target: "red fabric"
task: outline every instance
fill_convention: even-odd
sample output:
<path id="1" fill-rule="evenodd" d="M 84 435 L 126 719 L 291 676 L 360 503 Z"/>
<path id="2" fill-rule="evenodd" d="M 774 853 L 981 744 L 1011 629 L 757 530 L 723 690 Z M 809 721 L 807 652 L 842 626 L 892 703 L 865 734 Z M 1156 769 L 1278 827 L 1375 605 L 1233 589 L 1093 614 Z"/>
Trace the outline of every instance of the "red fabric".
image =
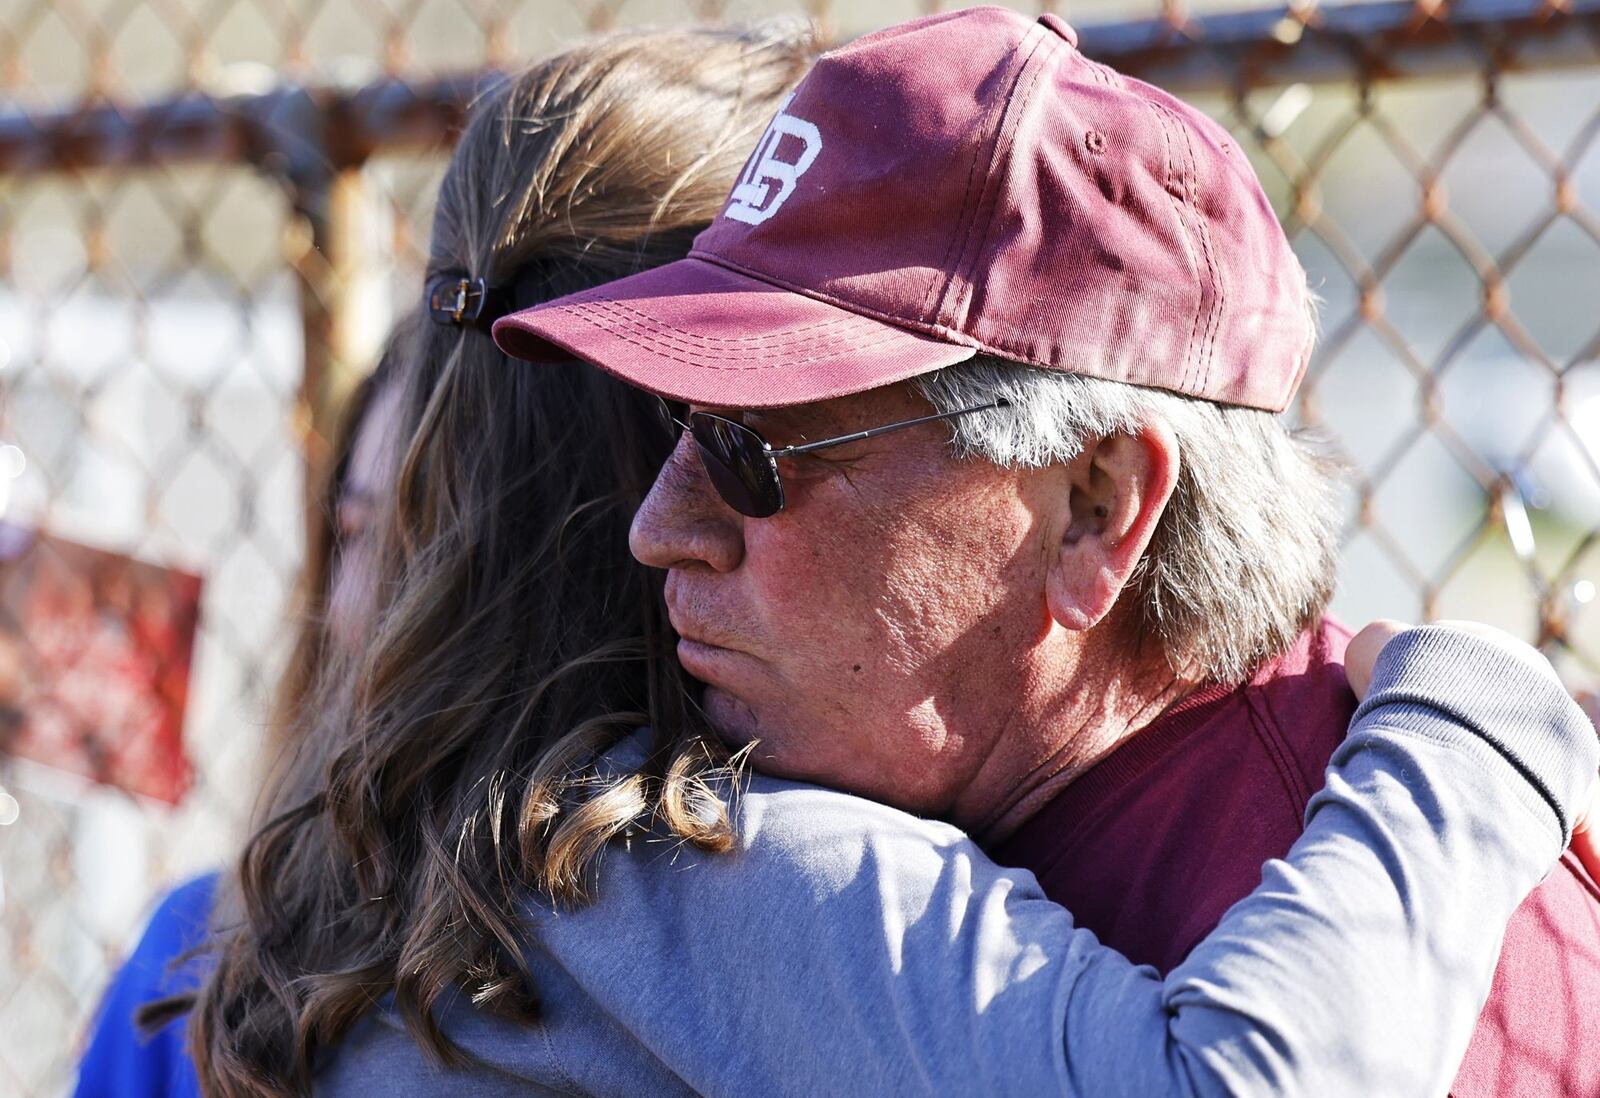
<path id="1" fill-rule="evenodd" d="M 697 239 L 690 259 L 502 318 L 493 333 L 507 353 L 539 361 L 579 356 L 649 390 L 701 404 L 748 407 L 806 403 L 874 388 L 986 351 L 1007 359 L 1275 411 L 1286 407 L 1306 365 L 1313 335 L 1302 270 L 1248 161 L 1221 125 L 1167 93 L 1083 57 L 1070 28 L 1053 14 L 1037 20 L 986 6 L 926 17 L 861 38 L 820 58 L 758 143 L 719 217 Z"/>
<path id="2" fill-rule="evenodd" d="M 1325 764 L 1344 734 L 1355 705 L 1341 667 L 1348 632 L 1331 623 L 1303 637 L 1295 649 L 1270 665 L 1245 689 L 1212 688 L 1188 697 L 1068 787 L 994 852 L 997 862 L 1032 869 L 1047 894 L 1070 908 L 1079 922 L 1135 961 L 1169 971 L 1217 924 L 1226 909 L 1256 886 L 1264 860 L 1285 855 L 1299 833 L 1306 801 L 1322 785 Z M 1458 1098 L 1600 1096 L 1600 891 L 1569 854 L 1515 914 L 1508 929 L 1491 994 L 1452 1092 Z"/>

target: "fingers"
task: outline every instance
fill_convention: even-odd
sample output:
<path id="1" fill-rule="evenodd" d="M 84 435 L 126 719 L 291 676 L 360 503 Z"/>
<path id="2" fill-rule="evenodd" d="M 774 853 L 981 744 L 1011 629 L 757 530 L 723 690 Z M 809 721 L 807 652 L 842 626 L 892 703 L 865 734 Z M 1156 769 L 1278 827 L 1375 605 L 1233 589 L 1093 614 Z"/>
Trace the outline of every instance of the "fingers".
<path id="1" fill-rule="evenodd" d="M 1591 788 L 1586 807 L 1576 817 L 1571 848 L 1592 879 L 1600 883 L 1600 778 Z M 1600 692 L 1587 692 L 1578 695 L 1579 704 L 1600 732 Z"/>
<path id="2" fill-rule="evenodd" d="M 1594 691 L 1590 691 L 1577 694 L 1577 701 L 1598 731 L 1600 731 L 1600 692 Z"/>
<path id="3" fill-rule="evenodd" d="M 1350 641 L 1345 653 L 1345 671 L 1351 687 L 1358 699 L 1364 700 L 1368 691 L 1376 661 L 1383 648 L 1394 636 L 1410 627 L 1407 623 L 1389 619 L 1379 619 L 1366 626 Z"/>
<path id="4" fill-rule="evenodd" d="M 1571 848 L 1592 879 L 1600 883 L 1600 778 L 1591 787 L 1585 808 L 1578 813 L 1575 820 Z"/>

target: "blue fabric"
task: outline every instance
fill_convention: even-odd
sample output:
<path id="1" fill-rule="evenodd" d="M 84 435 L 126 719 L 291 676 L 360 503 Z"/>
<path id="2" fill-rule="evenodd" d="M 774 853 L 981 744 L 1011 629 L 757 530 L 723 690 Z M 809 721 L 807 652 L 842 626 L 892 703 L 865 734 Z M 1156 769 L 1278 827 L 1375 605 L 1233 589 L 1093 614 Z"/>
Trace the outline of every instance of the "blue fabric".
<path id="1" fill-rule="evenodd" d="M 1510 916 L 1562 853 L 1563 827 L 1600 762 L 1595 731 L 1540 656 L 1451 629 L 1427 626 L 1392 639 L 1374 667 L 1370 693 L 1306 811 L 1306 829 L 1285 859 L 1267 862 L 1259 885 L 1165 978 L 1112 952 L 1044 895 L 1031 873 L 1000 868 L 957 829 L 837 792 L 752 774 L 732 802 L 738 848 L 715 855 L 650 829 L 609 847 L 593 878 L 599 901 L 573 911 L 528 897 L 524 957 L 543 1011 L 538 1028 L 472 1008 L 469 996 L 449 997 L 437 1020 L 473 1061 L 447 1068 L 426 1055 L 392 1009 L 377 1008 L 329 1054 L 314 1082 L 317 1098 L 565 1098 L 569 1096 L 1060 1095 L 1440 1095 L 1446 1092 L 1472 1037 Z M 604 770 L 633 773 L 652 745 L 644 732 L 614 749 Z"/>
<path id="2" fill-rule="evenodd" d="M 75 1092 L 76 1098 L 147 1098 L 158 1095 L 179 1098 L 199 1098 L 200 1091 L 194 1066 L 187 1052 L 185 1019 L 177 1019 L 149 1037 L 138 1028 L 133 1015 L 142 1004 L 197 986 L 202 962 L 194 958 L 174 967 L 175 963 L 203 939 L 213 900 L 218 874 L 210 873 L 176 887 L 159 904 L 135 950 L 116 973 L 106 993 L 84 1055 Z"/>

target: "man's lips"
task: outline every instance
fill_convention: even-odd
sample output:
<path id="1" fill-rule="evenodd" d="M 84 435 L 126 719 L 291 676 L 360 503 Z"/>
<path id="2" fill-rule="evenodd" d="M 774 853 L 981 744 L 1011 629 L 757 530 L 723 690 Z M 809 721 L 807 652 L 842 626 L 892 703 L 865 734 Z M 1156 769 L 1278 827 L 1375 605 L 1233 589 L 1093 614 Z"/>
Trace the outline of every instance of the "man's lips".
<path id="1" fill-rule="evenodd" d="M 737 650 L 737 646 L 729 642 L 730 638 L 723 637 L 716 630 L 704 627 L 698 623 L 684 620 L 678 615 L 672 612 L 669 606 L 669 622 L 674 630 L 681 639 L 690 641 L 709 647 Z"/>
<path id="2" fill-rule="evenodd" d="M 723 635 L 717 630 L 707 626 L 701 622 L 690 619 L 676 607 L 669 598 L 667 605 L 669 624 L 681 639 L 708 648 L 739 652 L 744 650 L 732 638 Z"/>
<path id="3" fill-rule="evenodd" d="M 710 685 L 716 685 L 718 681 L 728 670 L 731 662 L 745 656 L 740 651 L 713 644 L 680 634 L 677 649 L 678 659 L 684 670 L 697 679 Z"/>
<path id="4" fill-rule="evenodd" d="M 677 653 L 681 666 L 693 677 L 709 685 L 715 685 L 732 671 L 735 663 L 753 658 L 737 639 L 726 635 L 708 623 L 717 620 L 717 615 L 707 615 L 705 604 L 679 585 L 677 572 L 669 572 L 664 592 L 669 622 L 678 636 Z"/>

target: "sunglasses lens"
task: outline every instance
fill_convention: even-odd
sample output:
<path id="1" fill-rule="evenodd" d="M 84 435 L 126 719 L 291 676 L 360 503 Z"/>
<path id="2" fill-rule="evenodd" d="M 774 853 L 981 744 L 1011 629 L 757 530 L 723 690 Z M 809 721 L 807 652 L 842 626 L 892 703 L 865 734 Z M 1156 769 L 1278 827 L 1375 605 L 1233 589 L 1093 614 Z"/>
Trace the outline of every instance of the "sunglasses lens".
<path id="1" fill-rule="evenodd" d="M 783 492 L 775 465 L 759 435 L 742 425 L 719 416 L 696 412 L 689 420 L 707 474 L 720 495 L 735 510 L 749 517 L 762 518 L 776 514 L 783 506 Z"/>

